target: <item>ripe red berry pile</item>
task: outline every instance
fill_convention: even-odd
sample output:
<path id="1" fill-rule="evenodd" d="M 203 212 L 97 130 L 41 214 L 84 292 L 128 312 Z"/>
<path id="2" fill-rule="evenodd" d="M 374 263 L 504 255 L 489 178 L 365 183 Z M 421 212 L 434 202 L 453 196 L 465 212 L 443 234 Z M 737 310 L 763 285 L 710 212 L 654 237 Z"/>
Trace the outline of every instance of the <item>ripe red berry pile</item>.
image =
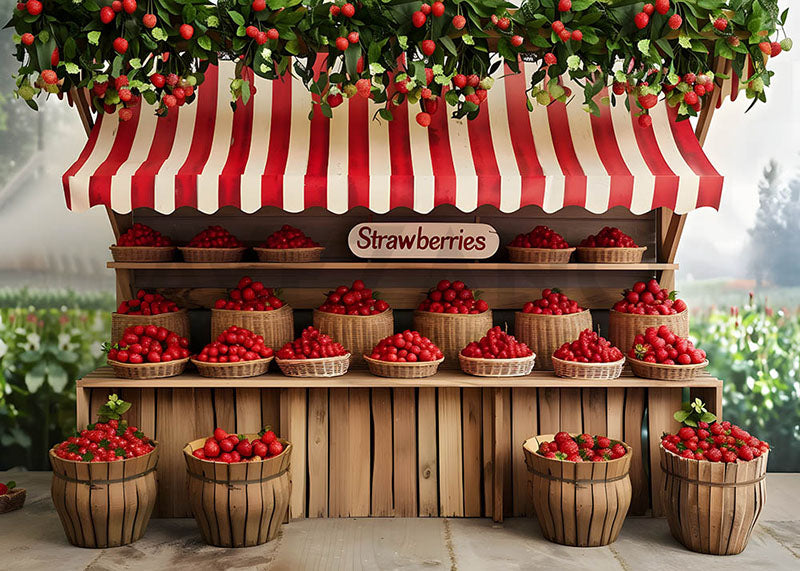
<path id="1" fill-rule="evenodd" d="M 443 358 L 441 350 L 429 339 L 416 331 L 407 330 L 390 336 L 383 339 L 374 347 L 370 356 L 373 359 L 390 362 L 425 362 L 436 361 Z"/>
<path id="2" fill-rule="evenodd" d="M 188 247 L 201 248 L 240 248 L 245 246 L 242 242 L 221 226 L 211 226 L 194 236 L 187 245 Z"/>
<path id="3" fill-rule="evenodd" d="M 441 280 L 436 287 L 430 290 L 425 300 L 420 303 L 417 310 L 438 313 L 463 314 L 476 314 L 486 312 L 489 308 L 488 303 L 481 299 L 475 299 L 477 293 L 479 298 L 479 292 L 473 292 L 461 281 Z"/>
<path id="4" fill-rule="evenodd" d="M 626 455 L 627 451 L 624 445 L 618 441 L 612 440 L 605 436 L 593 436 L 589 434 L 582 434 L 574 437 L 566 432 L 558 432 L 552 442 L 543 442 L 537 451 L 539 455 L 549 458 L 572 462 L 601 462 L 618 459 Z"/>
<path id="5" fill-rule="evenodd" d="M 190 357 L 188 339 L 166 329 L 152 325 L 143 326 L 139 325 L 126 328 L 121 339 L 108 350 L 108 360 L 134 364 L 167 362 Z"/>
<path id="6" fill-rule="evenodd" d="M 355 315 L 366 316 L 379 314 L 389 309 L 388 303 L 381 299 L 375 299 L 373 291 L 365 286 L 363 280 L 355 280 L 349 288 L 344 285 L 338 287 L 333 291 L 328 293 L 325 302 L 317 309 L 323 312 L 347 315 Z"/>
<path id="7" fill-rule="evenodd" d="M 513 336 L 502 330 L 498 325 L 488 330 L 487 334 L 478 341 L 469 343 L 460 353 L 466 357 L 489 359 L 510 359 L 526 357 L 533 355 L 533 351 L 524 343 L 520 342 Z"/>
<path id="8" fill-rule="evenodd" d="M 150 453 L 154 448 L 149 439 L 137 427 L 127 426 L 127 422 L 112 419 L 107 421 L 89 425 L 77 435 L 68 438 L 56 447 L 55 454 L 62 459 L 87 462 L 104 462 L 117 461 L 141 456 Z"/>
<path id="9" fill-rule="evenodd" d="M 216 462 L 231 463 L 261 461 L 281 454 L 284 449 L 283 445 L 272 430 L 262 430 L 258 438 L 251 441 L 242 435 L 230 434 L 220 428 L 216 428 L 213 436 L 208 438 L 203 447 L 193 451 L 193 456 L 199 459 Z"/>
<path id="10" fill-rule="evenodd" d="M 8 483 L 4 483 L 0 482 L 0 496 L 2 496 L 8 494 L 10 490 L 14 489 L 16 487 L 16 483 L 13 481 L 9 481 Z"/>
<path id="11" fill-rule="evenodd" d="M 536 248 L 563 249 L 569 248 L 567 241 L 558 233 L 552 230 L 548 226 L 539 225 L 526 234 L 520 234 L 515 237 L 509 245 L 513 247 Z"/>
<path id="12" fill-rule="evenodd" d="M 118 306 L 117 313 L 131 315 L 155 315 L 179 311 L 177 304 L 165 298 L 161 294 L 155 293 L 149 293 L 141 288 L 137 293 L 136 299 L 124 301 Z"/>
<path id="13" fill-rule="evenodd" d="M 341 344 L 332 340 L 328 335 L 320 333 L 315 327 L 309 326 L 304 329 L 300 337 L 291 342 L 285 344 L 277 353 L 277 358 L 282 359 L 315 359 L 347 355 L 348 352 Z"/>
<path id="14" fill-rule="evenodd" d="M 580 247 L 619 247 L 633 248 L 638 247 L 631 237 L 625 234 L 619 229 L 615 227 L 605 227 L 596 235 L 591 235 L 580 242 Z"/>
<path id="15" fill-rule="evenodd" d="M 534 301 L 528 302 L 523 306 L 523 313 L 551 315 L 561 315 L 578 313 L 584 311 L 584 308 L 580 307 L 577 302 L 568 298 L 557 289 L 545 288 L 542 292 L 542 298 Z"/>
<path id="16" fill-rule="evenodd" d="M 143 224 L 135 223 L 130 229 L 119 237 L 117 245 L 127 247 L 159 247 L 172 246 L 173 242 L 168 237 L 164 236 L 157 231 Z"/>
<path id="17" fill-rule="evenodd" d="M 685 426 L 680 429 L 677 434 L 669 434 L 662 437 L 661 444 L 666 450 L 683 458 L 716 462 L 732 463 L 738 460 L 749 461 L 762 455 L 770 450 L 770 445 L 751 435 L 746 431 L 728 421 L 710 423 L 702 422 L 697 423 L 697 428 Z"/>
<path id="18" fill-rule="evenodd" d="M 634 345 L 629 352 L 629 357 L 651 363 L 670 365 L 686 365 L 703 363 L 707 357 L 705 351 L 696 348 L 690 340 L 675 335 L 668 326 L 663 325 L 658 328 L 653 327 L 647 328 L 644 334 L 640 334 L 635 337 Z"/>
<path id="19" fill-rule="evenodd" d="M 299 229 L 289 225 L 283 225 L 279 230 L 267 237 L 263 247 L 271 249 L 308 248 L 317 247 L 320 245 L 308 237 Z"/>
<path id="20" fill-rule="evenodd" d="M 623 291 L 623 298 L 613 306 L 614 311 L 622 313 L 629 313 L 643 315 L 671 315 L 683 312 L 687 309 L 687 304 L 681 299 L 676 299 L 676 291 L 669 292 L 665 289 L 661 288 L 657 280 L 652 279 L 647 282 L 636 282 L 632 289 Z"/>
<path id="21" fill-rule="evenodd" d="M 624 357 L 621 351 L 607 340 L 590 329 L 586 329 L 580 333 L 578 339 L 569 343 L 565 343 L 554 352 L 553 357 L 559 359 L 566 361 L 588 363 L 607 363 L 619 361 Z"/>
<path id="22" fill-rule="evenodd" d="M 198 361 L 214 363 L 232 363 L 269 358 L 273 356 L 273 350 L 265 346 L 263 337 L 243 328 L 231 326 L 219 335 L 216 340 L 206 345 L 195 358 Z"/>
<path id="23" fill-rule="evenodd" d="M 253 281 L 251 277 L 245 276 L 240 279 L 236 287 L 230 291 L 228 299 L 223 298 L 217 299 L 214 305 L 214 309 L 253 311 L 269 311 L 280 309 L 285 303 L 277 297 L 277 291 L 270 288 L 266 288 L 262 282 L 258 281 Z"/>

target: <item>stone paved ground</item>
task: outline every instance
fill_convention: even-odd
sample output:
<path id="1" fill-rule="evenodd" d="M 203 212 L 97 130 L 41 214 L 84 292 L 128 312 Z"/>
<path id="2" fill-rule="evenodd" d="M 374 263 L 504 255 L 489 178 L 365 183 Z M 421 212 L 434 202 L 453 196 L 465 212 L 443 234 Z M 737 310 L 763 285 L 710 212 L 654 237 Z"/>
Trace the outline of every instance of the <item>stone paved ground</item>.
<path id="1" fill-rule="evenodd" d="M 193 519 L 152 520 L 145 537 L 134 545 L 106 550 L 79 549 L 68 545 L 49 497 L 49 472 L 27 473 L 0 472 L 0 481 L 15 479 L 28 490 L 28 500 L 22 511 L 0 515 L 0 571 L 21 571 L 50 569 L 103 571 L 130 570 L 288 570 L 353 569 L 382 570 L 394 569 L 505 570 L 529 569 L 658 570 L 690 569 L 706 571 L 740 569 L 800 570 L 800 474 L 769 474 L 767 504 L 746 550 L 738 556 L 718 557 L 690 553 L 672 539 L 664 519 L 628 518 L 618 541 L 609 547 L 582 549 L 555 545 L 542 538 L 535 520 L 521 518 L 509 519 L 500 527 L 485 519 L 322 519 L 298 521 L 284 526 L 279 539 L 261 547 L 233 550 L 212 548 L 203 544 Z"/>

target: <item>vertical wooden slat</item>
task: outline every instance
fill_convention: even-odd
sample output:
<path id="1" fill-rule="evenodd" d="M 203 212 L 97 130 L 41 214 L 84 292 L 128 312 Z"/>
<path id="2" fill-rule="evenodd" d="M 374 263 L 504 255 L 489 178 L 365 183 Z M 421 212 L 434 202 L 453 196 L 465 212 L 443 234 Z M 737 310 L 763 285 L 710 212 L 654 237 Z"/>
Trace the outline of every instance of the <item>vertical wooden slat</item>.
<path id="1" fill-rule="evenodd" d="M 537 435 L 538 424 L 537 411 L 537 394 L 535 388 L 512 388 L 512 432 L 511 445 L 514 495 L 513 493 L 513 516 L 534 516 L 532 497 L 532 478 L 526 467 L 522 445 L 527 439 Z"/>
<path id="2" fill-rule="evenodd" d="M 418 394 L 418 452 L 419 496 L 419 516 L 438 517 L 438 473 L 437 454 L 436 399 L 435 388 L 420 388 Z"/>
<path id="3" fill-rule="evenodd" d="M 632 488 L 632 500 L 630 510 L 631 515 L 644 515 L 648 510 L 650 503 L 650 487 L 644 465 L 644 450 L 642 440 L 642 427 L 644 418 L 646 389 L 642 388 L 627 388 L 625 398 L 624 423 L 624 441 L 632 447 L 632 453 L 630 471 L 630 476 Z"/>
<path id="4" fill-rule="evenodd" d="M 89 422 L 89 404 L 91 396 L 91 389 L 80 387 L 76 388 L 76 429 L 80 431 L 84 429 Z"/>
<path id="5" fill-rule="evenodd" d="M 101 389 L 92 389 L 89 404 L 89 422 L 95 422 L 97 419 L 97 412 L 102 406 L 108 402 L 108 396 L 112 394 L 119 394 L 115 389 Z M 81 428 L 85 428 L 85 426 Z"/>
<path id="6" fill-rule="evenodd" d="M 121 389 L 117 392 L 121 398 L 131 404 L 130 409 L 126 412 L 124 417 L 128 422 L 129 426 L 134 426 L 138 428 L 140 424 L 141 414 L 141 392 L 137 389 L 127 388 L 129 389 Z"/>
<path id="7" fill-rule="evenodd" d="M 308 517 L 328 517 L 328 476 L 329 448 L 328 389 L 309 389 L 308 394 L 308 497 Z"/>
<path id="8" fill-rule="evenodd" d="M 260 389 L 256 388 L 236 388 L 236 431 L 240 434 L 248 434 L 257 433 L 262 429 L 261 418 L 261 398 Z"/>
<path id="9" fill-rule="evenodd" d="M 592 435 L 607 435 L 607 414 L 606 389 L 600 388 L 583 388 L 582 393 L 583 425 L 583 431 Z"/>
<path id="10" fill-rule="evenodd" d="M 212 389 L 204 388 L 199 388 L 194 390 L 195 417 L 195 425 L 196 431 L 195 438 L 211 436 L 216 427 L 214 424 L 214 409 L 212 395 Z"/>
<path id="11" fill-rule="evenodd" d="M 152 438 L 156 435 L 156 396 L 155 389 L 141 389 L 140 408 L 140 424 L 139 428 L 148 436 Z"/>
<path id="12" fill-rule="evenodd" d="M 416 399 L 415 388 L 395 388 L 393 392 L 393 459 L 394 481 L 394 508 L 396 517 L 417 517 L 417 497 L 416 406 Z"/>
<path id="13" fill-rule="evenodd" d="M 174 517 L 174 498 L 175 492 L 178 488 L 179 468 L 183 467 L 183 459 L 179 457 L 181 464 L 176 461 L 174 457 L 181 448 L 177 438 L 177 423 L 180 419 L 175 419 L 172 414 L 173 389 L 156 389 L 156 427 L 155 438 L 161 447 L 161 453 L 159 457 L 158 474 L 158 495 L 160 499 L 157 503 L 156 510 L 158 517 Z"/>
<path id="14" fill-rule="evenodd" d="M 280 406 L 280 389 L 261 389 L 261 428 L 268 427 L 273 430 L 277 430 L 281 427 Z"/>
<path id="15" fill-rule="evenodd" d="M 483 456 L 482 464 L 483 472 L 483 495 L 484 517 L 492 517 L 494 506 L 494 476 L 493 433 L 494 428 L 493 423 L 493 409 L 494 405 L 493 396 L 493 389 L 489 388 L 482 389 L 482 412 L 483 444 L 482 448 Z"/>
<path id="16" fill-rule="evenodd" d="M 444 517 L 463 517 L 464 511 L 462 450 L 463 452 L 461 418 L 461 392 L 459 388 L 439 388 L 438 393 L 438 425 L 439 447 L 439 516 Z"/>
<path id="17" fill-rule="evenodd" d="M 544 388 L 538 389 L 538 415 L 539 427 L 538 434 L 554 434 L 562 430 L 561 425 L 561 411 L 560 413 L 561 402 L 560 389 Z"/>
<path id="18" fill-rule="evenodd" d="M 608 388 L 606 391 L 606 400 L 607 422 L 606 434 L 609 438 L 619 440 L 624 440 L 624 418 L 625 388 Z"/>
<path id="19" fill-rule="evenodd" d="M 680 409 L 682 402 L 682 388 L 648 388 L 648 428 L 650 456 L 651 498 L 654 517 L 662 517 L 665 513 L 661 495 L 663 484 L 663 475 L 660 465 L 659 447 L 661 434 L 665 432 L 675 433 L 681 426 L 672 418 L 675 411 Z"/>
<path id="20" fill-rule="evenodd" d="M 583 432 L 582 414 L 581 405 L 581 389 L 571 388 L 566 389 L 560 389 L 560 430 L 575 434 L 579 434 Z"/>
<path id="21" fill-rule="evenodd" d="M 393 485 L 393 438 L 392 427 L 393 423 L 391 395 L 391 388 L 373 388 L 371 396 L 372 402 L 372 433 L 374 438 L 373 442 L 371 510 L 371 516 L 392 516 L 394 512 L 392 483 Z"/>
<path id="22" fill-rule="evenodd" d="M 370 514 L 371 449 L 370 389 L 349 389 L 349 417 L 350 421 L 349 438 L 349 451 L 350 475 L 348 479 L 350 503 L 349 513 L 353 517 L 364 517 Z"/>
<path id="23" fill-rule="evenodd" d="M 235 395 L 235 389 L 221 388 L 219 389 L 214 389 L 214 406 L 217 426 L 230 433 L 236 431 L 236 418 Z"/>
<path id="24" fill-rule="evenodd" d="M 307 460 L 306 456 L 307 448 L 307 416 L 306 389 L 299 388 L 281 390 L 281 435 L 293 444 L 293 448 L 290 471 L 291 493 L 289 512 L 290 519 L 305 518 L 306 480 Z"/>
<path id="25" fill-rule="evenodd" d="M 482 517 L 482 492 L 481 484 L 482 462 L 482 439 L 481 435 L 482 429 L 482 414 L 481 389 L 465 388 L 462 391 L 463 470 L 464 516 L 469 517 Z"/>
<path id="26" fill-rule="evenodd" d="M 498 441 L 500 449 L 499 457 L 502 463 L 502 496 L 503 512 L 504 516 L 509 516 L 513 515 L 513 479 L 512 456 L 512 443 L 511 388 L 500 389 L 502 401 L 502 416 Z"/>
<path id="27" fill-rule="evenodd" d="M 494 521 L 498 523 L 504 521 L 504 501 L 503 496 L 505 477 L 504 471 L 505 465 L 505 460 L 503 457 L 503 434 L 507 425 L 503 425 L 504 417 L 503 389 L 495 388 L 492 391 L 492 446 L 493 468 L 492 505 L 492 516 Z"/>
<path id="28" fill-rule="evenodd" d="M 350 473 L 349 444 L 349 417 L 348 410 L 349 404 L 348 389 L 333 388 L 329 390 L 329 430 L 331 437 L 329 443 L 329 517 L 346 517 L 350 515 L 348 510 L 349 500 L 347 483 Z"/>
<path id="29" fill-rule="evenodd" d="M 174 448 L 165 448 L 175 465 L 176 481 L 177 486 L 172 495 L 174 517 L 191 517 L 191 507 L 186 492 L 188 488 L 187 476 L 184 459 L 181 451 L 186 444 L 197 437 L 195 418 L 196 405 L 194 399 L 194 389 L 173 389 L 171 408 L 172 420 L 175 424 L 173 428 Z M 159 458 L 159 469 L 160 471 L 163 458 Z"/>

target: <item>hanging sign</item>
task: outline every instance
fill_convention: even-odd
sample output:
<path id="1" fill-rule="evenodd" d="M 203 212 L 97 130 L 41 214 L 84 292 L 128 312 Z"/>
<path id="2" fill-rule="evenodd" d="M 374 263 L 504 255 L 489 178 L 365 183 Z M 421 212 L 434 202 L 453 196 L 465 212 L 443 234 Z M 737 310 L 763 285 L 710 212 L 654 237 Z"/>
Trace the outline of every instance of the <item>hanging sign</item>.
<path id="1" fill-rule="evenodd" d="M 361 258 L 402 258 L 479 259 L 490 258 L 499 248 L 499 237 L 495 229 L 488 224 L 472 223 L 381 222 L 374 223 L 368 222 L 359 224 L 351 229 L 348 238 L 348 244 L 352 253 Z"/>

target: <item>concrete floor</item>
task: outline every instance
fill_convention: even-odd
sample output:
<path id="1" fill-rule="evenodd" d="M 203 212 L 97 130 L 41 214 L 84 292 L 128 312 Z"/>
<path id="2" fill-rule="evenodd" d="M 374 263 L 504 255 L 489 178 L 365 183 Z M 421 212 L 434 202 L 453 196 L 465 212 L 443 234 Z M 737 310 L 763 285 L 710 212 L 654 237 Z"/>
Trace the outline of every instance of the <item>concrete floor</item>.
<path id="1" fill-rule="evenodd" d="M 738 556 L 716 557 L 691 553 L 671 538 L 665 519 L 628 518 L 618 541 L 609 547 L 584 549 L 564 547 L 542 539 L 535 519 L 515 518 L 498 527 L 485 519 L 310 519 L 285 525 L 278 539 L 266 545 L 244 549 L 217 549 L 203 544 L 193 519 L 152 519 L 144 539 L 130 546 L 104 550 L 79 549 L 68 545 L 49 497 L 50 473 L 0 472 L 0 481 L 14 479 L 29 492 L 24 509 L 0 516 L 0 570 L 28 571 L 57 567 L 59 571 L 84 570 L 99 571 L 134 570 L 221 570 L 394 569 L 507 570 L 528 569 L 657 570 L 687 569 L 718 570 L 768 568 L 772 570 L 800 570 L 800 474 L 769 474 L 767 503 L 746 550 Z"/>

